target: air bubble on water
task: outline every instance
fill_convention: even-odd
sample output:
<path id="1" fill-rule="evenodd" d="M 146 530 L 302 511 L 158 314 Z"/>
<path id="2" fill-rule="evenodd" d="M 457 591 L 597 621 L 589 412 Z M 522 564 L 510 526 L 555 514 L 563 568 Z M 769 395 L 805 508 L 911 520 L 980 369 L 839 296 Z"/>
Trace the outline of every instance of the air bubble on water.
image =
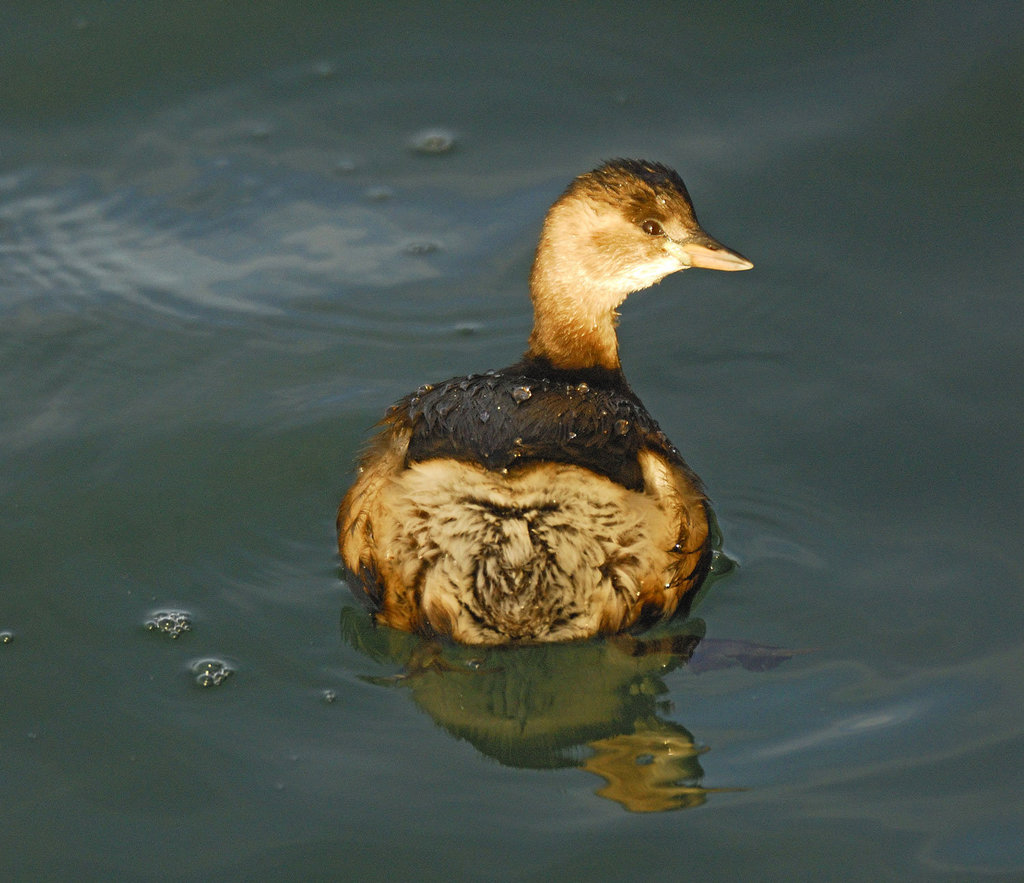
<path id="1" fill-rule="evenodd" d="M 191 630 L 192 626 L 191 614 L 186 610 L 160 610 L 151 614 L 145 625 L 148 630 L 161 633 L 172 639 L 177 639 L 183 633 Z"/>
<path id="2" fill-rule="evenodd" d="M 249 133 L 251 138 L 258 141 L 263 141 L 269 139 L 275 128 L 270 124 L 266 122 L 259 122 L 252 125 Z"/>
<path id="3" fill-rule="evenodd" d="M 712 555 L 710 573 L 716 577 L 721 576 L 730 572 L 738 567 L 739 563 L 723 550 L 719 549 L 714 549 Z"/>
<path id="4" fill-rule="evenodd" d="M 333 169 L 335 174 L 342 175 L 347 175 L 353 173 L 357 168 L 357 163 L 353 160 L 349 158 L 340 158 L 335 163 Z"/>
<path id="5" fill-rule="evenodd" d="M 330 704 L 335 702 L 337 698 L 337 694 L 335 690 L 327 688 L 321 691 L 321 700 L 325 703 Z"/>
<path id="6" fill-rule="evenodd" d="M 0 644 L 8 644 L 14 641 L 14 633 L 10 630 L 2 630 L 0 633 Z"/>
<path id="7" fill-rule="evenodd" d="M 369 187 L 365 192 L 365 196 L 369 201 L 380 202 L 386 201 L 392 198 L 394 194 L 391 188 L 384 186 Z"/>
<path id="8" fill-rule="evenodd" d="M 453 132 L 447 129 L 438 127 L 426 129 L 414 134 L 410 141 L 411 148 L 414 152 L 425 155 L 439 155 L 452 151 L 456 145 L 456 138 Z"/>
<path id="9" fill-rule="evenodd" d="M 454 326 L 455 333 L 468 336 L 479 332 L 484 328 L 483 323 L 471 321 L 465 321 L 459 322 Z"/>
<path id="10" fill-rule="evenodd" d="M 518 386 L 513 389 L 511 395 L 516 402 L 523 402 L 531 398 L 532 392 L 529 386 L 521 385 L 523 386 Z"/>
<path id="11" fill-rule="evenodd" d="M 192 664 L 191 670 L 196 684 L 201 687 L 211 687 L 221 685 L 234 671 L 228 664 L 218 659 L 211 658 L 198 660 Z"/>
<path id="12" fill-rule="evenodd" d="M 413 255 L 424 255 L 431 254 L 438 251 L 440 247 L 439 243 L 429 240 L 415 240 L 407 243 L 403 246 L 403 250 L 406 254 Z"/>

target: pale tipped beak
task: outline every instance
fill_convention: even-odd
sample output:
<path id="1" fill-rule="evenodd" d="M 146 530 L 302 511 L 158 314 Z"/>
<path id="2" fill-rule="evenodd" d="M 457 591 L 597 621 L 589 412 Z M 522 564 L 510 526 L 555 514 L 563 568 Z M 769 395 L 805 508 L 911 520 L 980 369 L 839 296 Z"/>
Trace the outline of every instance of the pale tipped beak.
<path id="1" fill-rule="evenodd" d="M 734 271 L 747 270 L 753 268 L 753 263 L 738 253 L 729 249 L 706 234 L 702 232 L 678 244 L 684 255 L 683 260 L 693 267 L 726 271 Z"/>

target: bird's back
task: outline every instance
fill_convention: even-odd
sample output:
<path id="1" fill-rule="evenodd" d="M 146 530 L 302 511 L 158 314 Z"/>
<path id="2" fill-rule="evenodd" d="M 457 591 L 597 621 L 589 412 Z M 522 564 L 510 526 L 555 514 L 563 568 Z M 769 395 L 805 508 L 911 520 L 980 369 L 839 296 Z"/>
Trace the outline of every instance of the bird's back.
<path id="1" fill-rule="evenodd" d="M 339 542 L 343 558 L 383 621 L 404 629 L 446 633 L 465 643 L 499 643 L 513 639 L 560 640 L 613 631 L 673 612 L 684 594 L 698 583 L 707 565 L 707 514 L 700 484 L 618 371 L 561 372 L 532 359 L 496 372 L 460 378 L 421 388 L 396 404 L 339 513 Z"/>

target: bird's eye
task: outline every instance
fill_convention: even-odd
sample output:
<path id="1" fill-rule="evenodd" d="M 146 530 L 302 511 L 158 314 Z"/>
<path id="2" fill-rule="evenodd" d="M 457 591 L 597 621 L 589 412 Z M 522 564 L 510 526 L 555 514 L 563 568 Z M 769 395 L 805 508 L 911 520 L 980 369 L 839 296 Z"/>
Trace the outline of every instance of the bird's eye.
<path id="1" fill-rule="evenodd" d="M 661 236 L 665 235 L 665 232 L 661 225 L 656 221 L 652 219 L 648 219 L 641 224 L 641 228 L 645 234 L 652 236 Z"/>

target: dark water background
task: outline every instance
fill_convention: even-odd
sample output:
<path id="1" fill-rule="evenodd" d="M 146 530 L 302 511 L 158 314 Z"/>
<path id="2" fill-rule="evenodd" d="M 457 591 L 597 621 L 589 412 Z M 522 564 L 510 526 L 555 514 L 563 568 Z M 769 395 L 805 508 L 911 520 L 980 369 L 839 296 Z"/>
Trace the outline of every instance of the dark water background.
<path id="1" fill-rule="evenodd" d="M 0 14 L 0 628 L 0 864 L 5 879 L 865 879 L 967 879 L 1024 876 L 1024 643 L 1022 639 L 1022 201 L 1024 16 L 1018 3 L 537 5 L 284 3 L 82 3 L 8 2 Z M 622 357 L 633 385 L 709 487 L 736 570 L 717 580 L 679 634 L 706 633 L 700 666 L 599 643 L 479 658 L 372 631 L 337 577 L 332 518 L 360 443 L 386 404 L 423 382 L 513 362 L 531 321 L 525 282 L 543 211 L 573 176 L 617 154 L 664 161 L 682 171 L 707 230 L 756 262 L 749 274 L 678 274 L 624 307 Z M 145 623 L 167 608 L 189 613 L 193 627 L 175 640 Z M 191 666 L 212 657 L 234 670 L 220 687 L 197 687 Z M 749 648 L 761 645 L 808 651 L 774 666 Z"/>

